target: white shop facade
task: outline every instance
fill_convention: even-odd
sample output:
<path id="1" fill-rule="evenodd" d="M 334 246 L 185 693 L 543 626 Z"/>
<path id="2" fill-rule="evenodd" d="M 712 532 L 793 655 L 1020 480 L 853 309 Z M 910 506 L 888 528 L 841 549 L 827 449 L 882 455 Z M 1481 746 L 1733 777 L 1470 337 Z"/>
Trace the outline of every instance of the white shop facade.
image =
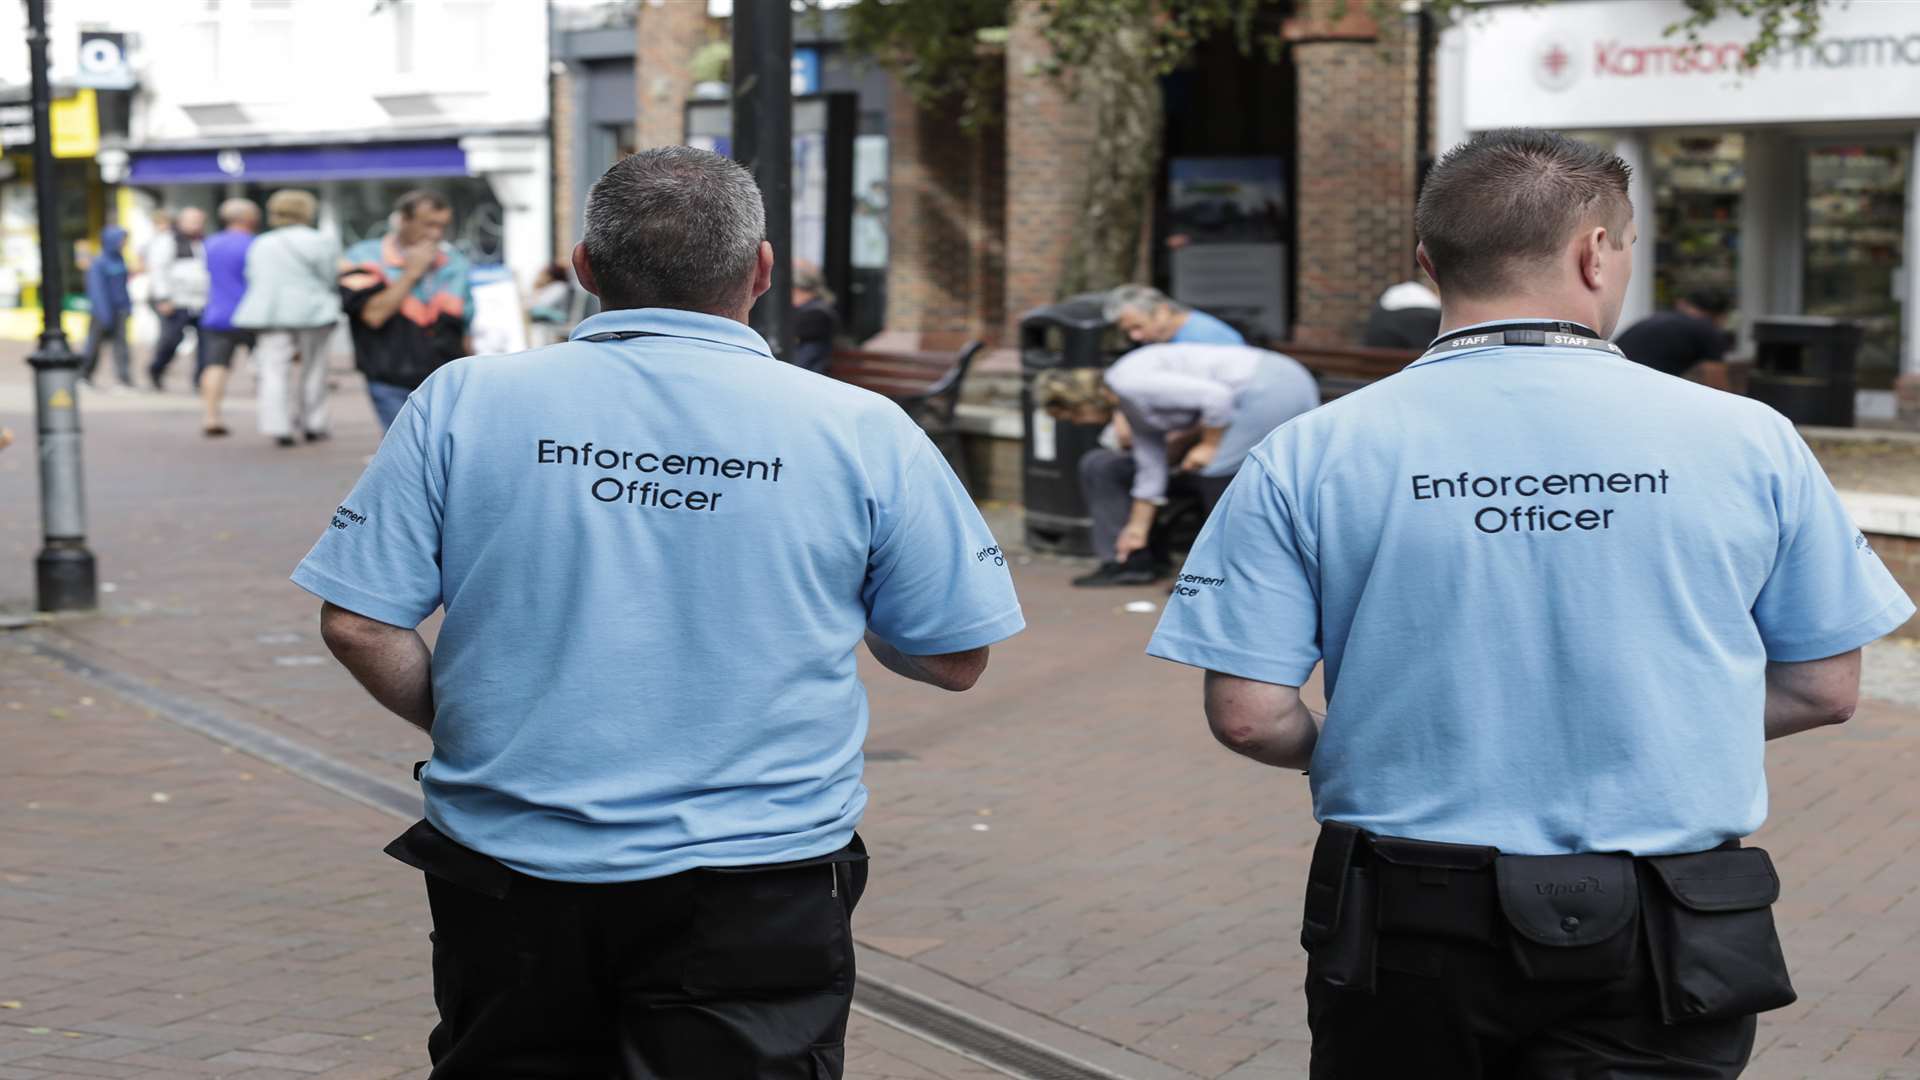
<path id="1" fill-rule="evenodd" d="M 1741 70 L 1743 50 L 1756 34 L 1753 20 L 1723 17 L 1690 39 L 1668 31 L 1688 14 L 1679 0 L 1562 0 L 1553 4 L 1487 3 L 1443 35 L 1437 60 L 1437 127 L 1441 147 L 1490 129 L 1517 126 L 1548 127 L 1609 146 L 1634 167 L 1633 198 L 1641 234 L 1623 326 L 1696 290 L 1718 291 L 1732 299 L 1745 348 L 1752 319 L 1769 315 L 1823 315 L 1856 320 L 1866 332 L 1857 363 L 1861 419 L 1892 419 L 1897 382 L 1920 402 L 1920 275 L 1909 272 L 1909 254 L 1920 250 L 1914 164 L 1920 155 L 1920 3 L 1828 4 L 1815 40 L 1783 48 L 1752 71 Z"/>

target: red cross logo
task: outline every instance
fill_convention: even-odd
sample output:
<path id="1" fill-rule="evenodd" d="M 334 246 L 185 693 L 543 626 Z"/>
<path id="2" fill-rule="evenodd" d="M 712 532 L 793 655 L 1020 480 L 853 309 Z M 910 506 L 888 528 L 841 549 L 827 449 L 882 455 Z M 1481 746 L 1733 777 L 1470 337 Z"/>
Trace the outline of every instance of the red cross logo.
<path id="1" fill-rule="evenodd" d="M 1536 54 L 1535 78 L 1542 86 L 1551 90 L 1563 90 L 1570 86 L 1577 77 L 1578 73 L 1574 56 L 1558 41 L 1545 42 Z"/>

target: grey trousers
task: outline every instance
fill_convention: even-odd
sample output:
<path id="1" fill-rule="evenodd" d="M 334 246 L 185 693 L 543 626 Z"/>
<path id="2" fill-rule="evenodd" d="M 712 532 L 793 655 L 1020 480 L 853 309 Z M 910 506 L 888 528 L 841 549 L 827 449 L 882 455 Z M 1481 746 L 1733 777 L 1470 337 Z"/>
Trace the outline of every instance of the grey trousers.
<path id="1" fill-rule="evenodd" d="M 1095 556 L 1104 562 L 1113 561 L 1117 538 L 1130 516 L 1135 465 L 1131 454 L 1096 448 L 1083 456 L 1078 464 L 1081 490 L 1092 520 L 1090 532 Z M 1206 513 L 1210 513 L 1232 479 L 1232 474 L 1218 477 L 1178 472 L 1169 477 L 1168 492 L 1169 499 L 1199 498 Z"/>

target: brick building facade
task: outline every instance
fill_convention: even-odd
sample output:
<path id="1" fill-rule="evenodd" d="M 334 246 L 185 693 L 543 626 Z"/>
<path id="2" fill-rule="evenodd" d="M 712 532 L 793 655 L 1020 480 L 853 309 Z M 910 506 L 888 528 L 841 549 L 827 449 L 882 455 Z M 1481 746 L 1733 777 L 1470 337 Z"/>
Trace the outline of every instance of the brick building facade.
<path id="1" fill-rule="evenodd" d="M 1004 68 L 1002 125 L 964 133 L 951 109 L 919 107 L 898 87 L 890 104 L 890 239 L 885 330 L 872 344 L 879 348 L 949 349 L 978 336 L 999 347 L 1013 344 L 1022 313 L 1054 300 L 1086 189 L 1093 118 L 1043 69 L 1048 53 L 1036 0 L 1015 0 L 1006 43 L 981 61 Z M 1337 0 L 1298 0 L 1284 26 L 1292 95 L 1270 94 L 1260 104 L 1291 132 L 1293 257 L 1292 337 L 1315 343 L 1353 342 L 1375 296 L 1412 272 L 1412 212 L 1420 142 L 1416 135 L 1418 57 L 1413 34 L 1398 22 L 1377 25 L 1356 2 L 1334 21 Z M 637 13 L 637 147 L 680 142 L 691 79 L 687 59 L 717 32 L 702 4 L 643 0 Z M 577 220 L 578 208 L 556 200 L 556 221 Z M 1142 278 L 1154 253 L 1143 244 Z M 1290 85 L 1270 71 L 1262 81 Z M 1217 106 L 1244 110 L 1244 100 Z"/>
<path id="2" fill-rule="evenodd" d="M 996 346 L 1014 343 L 1019 315 L 1054 299 L 1086 184 L 1084 171 L 1093 119 L 1042 70 L 1048 48 L 1036 24 L 1037 4 L 1019 0 L 1001 61 L 1006 69 L 1005 126 L 962 153 L 951 138 L 921 136 L 944 119 L 901 108 L 895 111 L 893 232 L 896 246 L 891 268 L 887 344 L 945 347 L 958 326 L 978 326 Z M 1293 100 L 1273 103 L 1295 111 L 1293 218 L 1296 222 L 1293 338 L 1314 343 L 1353 343 L 1370 306 L 1383 289 L 1413 272 L 1412 210 L 1421 144 L 1416 129 L 1419 63 L 1413 34 L 1401 23 L 1378 24 L 1352 3 L 1339 21 L 1330 18 L 1335 0 L 1302 0 L 1285 29 L 1297 87 Z M 962 155 L 975 176 L 1005 176 L 1004 220 L 966 217 L 993 201 L 921 195 L 914 189 L 937 175 L 950 181 Z M 960 291 L 962 258 L 947 244 L 965 235 L 999 236 L 1006 270 L 1001 282 Z"/>

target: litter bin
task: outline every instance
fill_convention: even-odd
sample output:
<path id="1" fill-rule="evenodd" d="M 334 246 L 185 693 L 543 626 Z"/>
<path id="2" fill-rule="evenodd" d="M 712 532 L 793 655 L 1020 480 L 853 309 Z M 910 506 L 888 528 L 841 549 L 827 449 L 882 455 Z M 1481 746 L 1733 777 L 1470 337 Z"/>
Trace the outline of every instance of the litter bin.
<path id="1" fill-rule="evenodd" d="M 1747 395 L 1770 405 L 1797 425 L 1853 427 L 1856 389 L 1855 360 L 1865 332 L 1859 323 L 1841 319 L 1806 316 L 1769 316 L 1754 320 L 1756 354 L 1753 369 L 1748 379 Z"/>
<path id="2" fill-rule="evenodd" d="M 1025 543 L 1033 550 L 1080 556 L 1091 555 L 1090 517 L 1080 491 L 1078 469 L 1081 457 L 1097 446 L 1102 427 L 1055 421 L 1038 408 L 1032 393 L 1034 376 L 1048 369 L 1066 367 L 1105 367 L 1127 346 L 1101 312 L 1105 293 L 1084 294 L 1028 313 L 1020 321 L 1023 429 L 1023 479 L 1025 514 Z"/>

